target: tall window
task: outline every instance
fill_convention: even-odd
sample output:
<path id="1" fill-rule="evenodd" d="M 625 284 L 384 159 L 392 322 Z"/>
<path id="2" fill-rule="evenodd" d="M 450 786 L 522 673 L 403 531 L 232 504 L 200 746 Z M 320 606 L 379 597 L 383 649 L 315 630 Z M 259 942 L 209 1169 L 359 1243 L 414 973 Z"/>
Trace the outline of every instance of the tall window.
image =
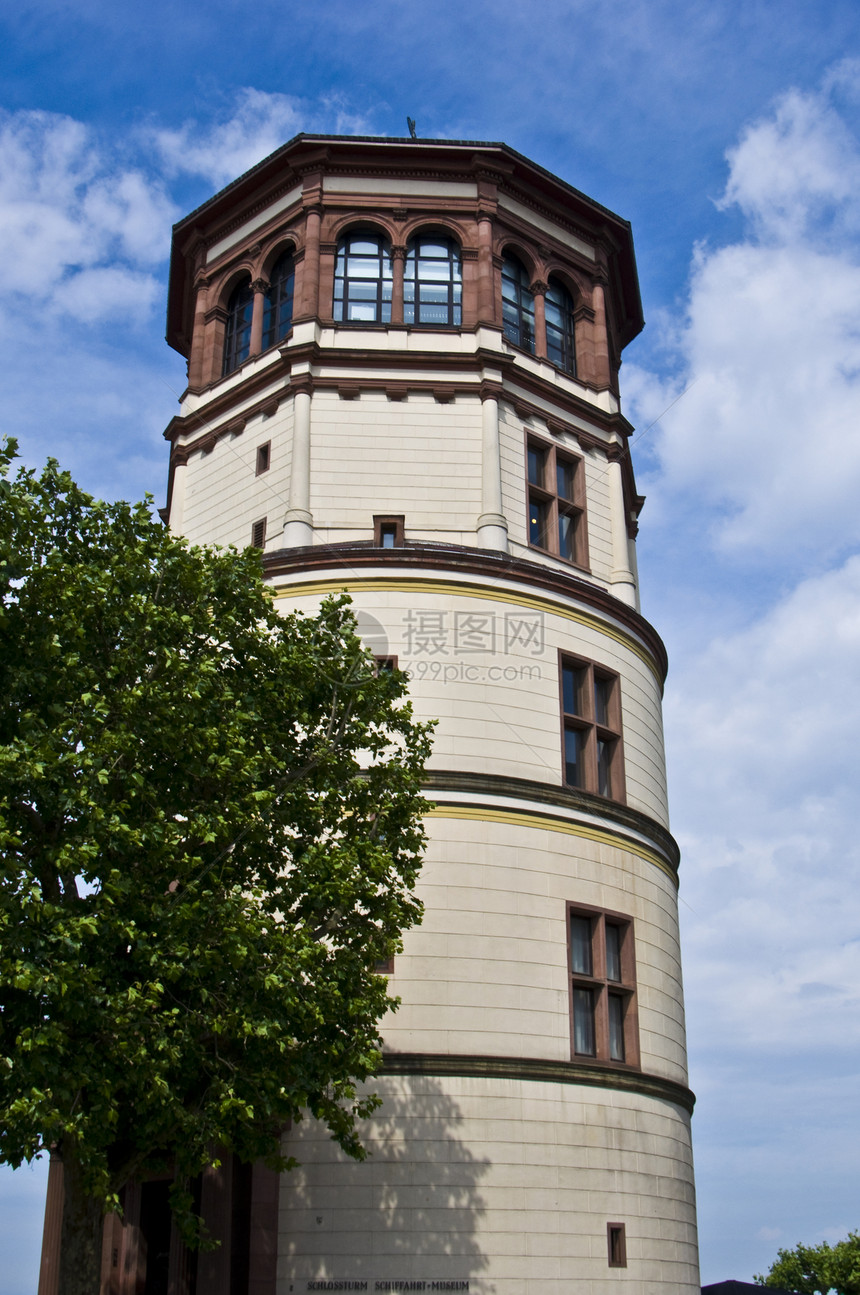
<path id="1" fill-rule="evenodd" d="M 392 271 L 390 252 L 386 239 L 370 233 L 358 231 L 348 234 L 340 241 L 336 262 L 333 309 L 334 320 L 342 322 L 386 323 L 391 321 Z"/>
<path id="2" fill-rule="evenodd" d="M 620 688 L 618 676 L 589 661 L 578 658 L 561 657 L 561 666 L 564 781 L 568 785 L 620 801 L 624 799 L 624 784 L 622 754 Z"/>
<path id="3" fill-rule="evenodd" d="M 271 271 L 269 288 L 265 295 L 262 345 L 264 350 L 274 345 L 285 337 L 291 328 L 293 311 L 295 275 L 294 260 L 291 252 L 285 252 L 276 262 Z"/>
<path id="4" fill-rule="evenodd" d="M 529 544 L 582 566 L 587 566 L 587 540 L 584 501 L 583 464 L 580 458 L 567 455 L 550 443 L 529 439 L 527 447 L 528 528 Z"/>
<path id="5" fill-rule="evenodd" d="M 571 1032 L 573 1056 L 630 1065 L 639 1065 L 638 1034 L 635 995 L 635 961 L 633 921 L 625 916 L 593 908 L 568 905 Z"/>
<path id="6" fill-rule="evenodd" d="M 227 375 L 241 365 L 248 357 L 250 349 L 253 295 L 249 279 L 235 286 L 228 301 L 222 376 Z"/>
<path id="7" fill-rule="evenodd" d="M 454 240 L 430 236 L 419 236 L 411 241 L 408 247 L 404 271 L 404 322 L 422 325 L 459 326 L 461 322 L 462 279 L 459 250 Z"/>
<path id="8" fill-rule="evenodd" d="M 546 337 L 548 359 L 560 368 L 572 374 L 575 373 L 574 326 L 573 303 L 572 297 L 565 287 L 555 279 L 550 279 L 545 299 Z"/>
<path id="9" fill-rule="evenodd" d="M 529 280 L 525 267 L 514 255 L 506 255 L 503 262 L 502 273 L 502 290 L 503 324 L 505 336 L 514 344 L 532 353 L 535 349 L 534 299 L 529 288 Z"/>

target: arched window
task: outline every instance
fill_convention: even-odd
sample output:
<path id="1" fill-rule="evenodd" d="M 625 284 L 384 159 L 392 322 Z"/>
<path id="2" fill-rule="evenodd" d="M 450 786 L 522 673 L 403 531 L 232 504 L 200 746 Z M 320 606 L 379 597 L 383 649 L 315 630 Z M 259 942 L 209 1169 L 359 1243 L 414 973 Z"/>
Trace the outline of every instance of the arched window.
<path id="1" fill-rule="evenodd" d="M 249 279 L 238 284 L 234 289 L 228 301 L 222 376 L 229 374 L 241 365 L 248 357 L 250 349 L 252 315 L 253 311 L 253 294 Z"/>
<path id="2" fill-rule="evenodd" d="M 265 295 L 262 348 L 265 350 L 282 340 L 290 330 L 293 311 L 295 272 L 292 252 L 288 251 L 281 255 L 273 267 L 270 276 L 270 285 Z"/>
<path id="3" fill-rule="evenodd" d="M 575 373 L 574 326 L 573 301 L 567 289 L 555 279 L 550 279 L 545 301 L 547 357 L 554 364 L 571 374 Z"/>
<path id="4" fill-rule="evenodd" d="M 392 272 L 390 252 L 386 239 L 365 231 L 355 231 L 344 236 L 339 243 L 335 274 L 333 313 L 335 321 L 343 322 L 386 323 L 391 321 Z"/>
<path id="5" fill-rule="evenodd" d="M 404 271 L 404 323 L 458 327 L 461 323 L 462 280 L 459 249 L 452 239 L 422 234 L 409 242 Z"/>
<path id="6" fill-rule="evenodd" d="M 534 300 L 529 288 L 529 279 L 524 266 L 515 256 L 509 254 L 504 257 L 502 271 L 503 326 L 506 337 L 514 344 L 532 353 L 535 349 Z"/>

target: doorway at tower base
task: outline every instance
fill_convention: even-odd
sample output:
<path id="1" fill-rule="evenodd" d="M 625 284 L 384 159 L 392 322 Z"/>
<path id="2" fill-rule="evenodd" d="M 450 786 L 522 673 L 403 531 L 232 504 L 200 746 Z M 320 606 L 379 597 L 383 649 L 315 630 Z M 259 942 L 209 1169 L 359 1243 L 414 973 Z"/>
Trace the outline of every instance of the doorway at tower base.
<path id="1" fill-rule="evenodd" d="M 278 1292 L 333 1291 L 466 1291 L 476 1295 L 590 1295 L 626 1284 L 639 1295 L 700 1295 L 689 1114 L 672 1102 L 635 1092 L 541 1080 L 423 1074 L 382 1074 L 371 1084 L 384 1103 L 362 1131 L 369 1158 L 361 1163 L 349 1160 L 313 1120 L 303 1120 L 287 1136 L 286 1149 L 302 1163 L 282 1178 L 280 1194 Z"/>

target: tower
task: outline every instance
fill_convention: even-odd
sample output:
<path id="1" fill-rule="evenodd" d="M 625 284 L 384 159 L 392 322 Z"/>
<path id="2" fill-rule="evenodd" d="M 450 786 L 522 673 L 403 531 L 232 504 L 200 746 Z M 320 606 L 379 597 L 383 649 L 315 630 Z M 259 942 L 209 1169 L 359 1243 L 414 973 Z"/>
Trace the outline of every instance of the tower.
<path id="1" fill-rule="evenodd" d="M 166 521 L 195 542 L 259 546 L 274 598 L 285 608 L 313 609 L 324 594 L 348 588 L 371 650 L 408 671 L 417 714 L 439 720 L 427 787 L 430 842 L 419 889 L 427 912 L 387 971 L 403 1005 L 384 1023 L 385 1066 L 374 1085 L 384 1104 L 364 1133 L 369 1161 L 352 1164 L 310 1120 L 286 1135 L 300 1165 L 259 1208 L 273 1258 L 253 1290 L 466 1290 L 488 1294 L 699 1291 L 677 912 L 678 851 L 668 829 L 661 719 L 664 645 L 640 613 L 634 545 L 639 508 L 617 382 L 621 351 L 643 326 L 630 225 L 503 144 L 298 136 L 175 226 L 167 340 L 188 358 L 188 388 L 166 433 L 171 449 Z"/>

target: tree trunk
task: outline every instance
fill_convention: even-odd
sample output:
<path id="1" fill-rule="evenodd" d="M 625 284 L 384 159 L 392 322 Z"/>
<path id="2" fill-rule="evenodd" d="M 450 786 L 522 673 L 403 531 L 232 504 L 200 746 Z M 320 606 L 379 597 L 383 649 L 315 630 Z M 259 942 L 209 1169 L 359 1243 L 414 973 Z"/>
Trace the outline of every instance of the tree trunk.
<path id="1" fill-rule="evenodd" d="M 86 1192 L 75 1143 L 63 1142 L 64 1194 L 58 1295 L 100 1295 L 102 1223 L 103 1219 L 101 1202 Z"/>

